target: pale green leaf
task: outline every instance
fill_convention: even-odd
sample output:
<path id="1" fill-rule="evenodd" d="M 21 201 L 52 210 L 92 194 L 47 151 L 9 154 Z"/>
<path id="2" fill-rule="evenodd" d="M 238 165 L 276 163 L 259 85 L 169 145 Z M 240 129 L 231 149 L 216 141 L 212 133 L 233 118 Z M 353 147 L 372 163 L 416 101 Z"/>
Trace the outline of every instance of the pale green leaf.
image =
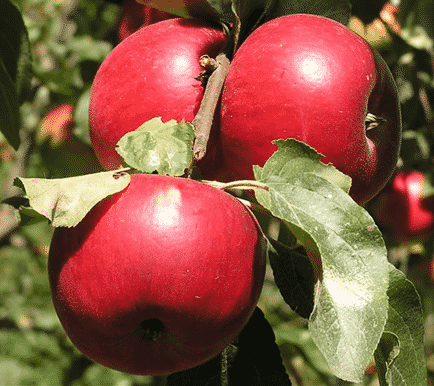
<path id="1" fill-rule="evenodd" d="M 315 271 L 317 280 L 314 307 L 309 319 L 309 328 L 313 339 L 325 358 L 333 373 L 338 377 L 351 382 L 361 382 L 365 368 L 371 359 L 382 335 L 387 317 L 388 301 L 387 294 L 389 274 L 388 270 L 387 253 L 382 236 L 369 214 L 359 206 L 340 188 L 328 180 L 329 170 L 312 156 L 310 148 L 295 141 L 277 141 L 279 149 L 261 169 L 256 168 L 255 173 L 259 181 L 267 185 L 269 190 L 256 190 L 256 199 L 274 215 L 283 220 L 306 249 Z M 305 167 L 311 163 L 316 163 L 317 167 L 328 171 L 321 174 L 314 168 Z"/>
<path id="2" fill-rule="evenodd" d="M 427 382 L 427 374 L 423 338 L 424 331 L 423 322 L 423 314 L 420 299 L 413 284 L 405 278 L 404 274 L 389 263 L 389 288 L 387 293 L 389 297 L 389 306 L 388 317 L 385 328 L 385 332 L 375 353 L 376 364 L 379 369 L 379 378 L 381 386 L 425 386 Z"/>
<path id="3" fill-rule="evenodd" d="M 187 168 L 191 165 L 193 155 L 192 148 L 195 132 L 193 126 L 189 123 L 182 122 L 178 123 L 174 120 L 163 123 L 160 117 L 156 117 L 145 123 L 136 130 L 128 133 L 123 136 L 118 143 L 117 151 L 123 158 L 126 163 L 131 167 L 145 173 L 152 173 L 156 171 L 161 175 L 182 176 Z"/>
<path id="4" fill-rule="evenodd" d="M 25 191 L 26 196 L 29 200 L 30 207 L 50 220 L 53 227 L 73 227 L 77 225 L 96 204 L 108 196 L 121 191 L 127 187 L 130 181 L 130 175 L 121 170 L 117 171 L 109 171 L 75 177 L 56 179 L 28 178 L 23 178 L 17 177 L 14 183 Z"/>

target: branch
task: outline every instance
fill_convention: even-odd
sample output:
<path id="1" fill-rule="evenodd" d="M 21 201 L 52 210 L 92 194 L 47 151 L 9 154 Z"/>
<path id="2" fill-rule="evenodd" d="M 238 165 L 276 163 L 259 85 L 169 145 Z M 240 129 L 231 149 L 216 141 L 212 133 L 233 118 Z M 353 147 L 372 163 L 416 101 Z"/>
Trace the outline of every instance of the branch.
<path id="1" fill-rule="evenodd" d="M 193 148 L 193 152 L 195 160 L 198 161 L 204 157 L 210 133 L 214 115 L 222 90 L 223 86 L 228 70 L 230 62 L 225 53 L 221 53 L 216 57 L 217 67 L 209 77 L 202 101 L 199 109 L 192 123 L 196 132 L 196 136 Z"/>

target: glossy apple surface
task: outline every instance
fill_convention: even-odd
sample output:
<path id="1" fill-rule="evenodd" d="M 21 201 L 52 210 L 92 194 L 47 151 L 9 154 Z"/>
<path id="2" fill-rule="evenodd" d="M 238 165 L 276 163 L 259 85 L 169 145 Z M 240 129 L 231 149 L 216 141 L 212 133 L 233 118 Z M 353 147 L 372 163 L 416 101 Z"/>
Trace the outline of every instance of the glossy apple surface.
<path id="1" fill-rule="evenodd" d="M 105 169 L 116 169 L 123 163 L 115 148 L 118 141 L 126 133 L 134 130 L 147 121 L 155 117 L 161 117 L 164 123 L 170 119 L 192 121 L 200 105 L 204 90 L 200 81 L 195 79 L 203 70 L 199 63 L 199 58 L 206 53 L 213 58 L 218 54 L 226 39 L 222 31 L 197 20 L 189 20 L 177 18 L 163 21 L 142 28 L 116 46 L 99 68 L 92 86 L 89 113 L 90 136 L 94 150 L 100 162 Z M 207 154 L 200 166 L 204 175 L 208 178 L 219 169 L 222 159 L 220 155 L 218 131 L 213 129 Z M 219 126 L 217 116 L 215 126 Z"/>
<path id="2" fill-rule="evenodd" d="M 434 196 L 423 197 L 423 192 L 426 179 L 424 174 L 416 170 L 411 171 L 401 171 L 396 174 L 391 182 L 378 197 L 373 204 L 373 215 L 375 220 L 394 234 L 398 241 L 405 242 L 419 242 L 425 240 L 434 230 Z"/>
<path id="3" fill-rule="evenodd" d="M 48 267 L 54 305 L 60 320 L 72 342 L 89 358 L 108 367 L 128 373 L 153 375 L 171 373 L 199 365 L 221 352 L 240 332 L 255 309 L 263 283 L 265 267 L 265 239 L 253 214 L 235 198 L 226 193 L 199 182 L 182 178 L 153 175 L 133 175 L 129 188 L 97 204 L 76 228 L 56 228 L 51 244 Z"/>
<path id="4" fill-rule="evenodd" d="M 394 80 L 385 62 L 365 41 L 342 24 L 320 16 L 303 14 L 286 16 L 275 19 L 259 27 L 246 39 L 237 52 L 230 66 L 223 92 L 221 110 L 221 138 L 225 160 L 235 179 L 253 178 L 252 165 L 263 166 L 266 161 L 277 149 L 271 140 L 293 138 L 305 142 L 324 155 L 323 163 L 330 162 L 353 179 L 350 195 L 360 204 L 364 204 L 380 191 L 390 177 L 395 167 L 400 146 L 401 130 L 400 106 Z M 368 113 L 384 119 L 383 123 L 366 131 L 365 119 Z"/>

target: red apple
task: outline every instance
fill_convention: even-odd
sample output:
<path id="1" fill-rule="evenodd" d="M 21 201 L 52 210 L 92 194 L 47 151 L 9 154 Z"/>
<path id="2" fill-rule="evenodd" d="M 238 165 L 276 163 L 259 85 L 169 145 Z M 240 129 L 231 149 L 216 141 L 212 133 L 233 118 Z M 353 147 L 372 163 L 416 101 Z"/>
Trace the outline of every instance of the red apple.
<path id="1" fill-rule="evenodd" d="M 195 79 L 203 70 L 199 63 L 199 58 L 206 53 L 212 57 L 217 55 L 227 39 L 222 31 L 197 20 L 187 20 L 178 18 L 164 21 L 142 28 L 116 46 L 100 67 L 93 82 L 90 101 L 90 134 L 94 150 L 100 162 L 105 169 L 114 169 L 124 164 L 122 159 L 115 150 L 116 144 L 123 135 L 134 130 L 145 122 L 155 117 L 162 117 L 163 122 L 173 119 L 191 122 L 200 106 L 204 90 L 200 81 Z M 203 174 L 208 178 L 221 168 L 222 158 L 219 153 L 218 119 L 211 134 L 209 150 L 201 165 Z"/>
<path id="2" fill-rule="evenodd" d="M 265 238 L 253 214 L 235 198 L 224 192 L 194 180 L 156 175 L 133 175 L 128 189 L 101 202 L 74 228 L 56 228 L 51 244 L 48 267 L 54 305 L 60 320 L 72 342 L 89 358 L 106 366 L 127 373 L 152 375 L 172 373 L 199 365 L 220 353 L 239 333 L 253 312 L 262 288 L 265 269 Z"/>
<path id="3" fill-rule="evenodd" d="M 118 27 L 118 36 L 120 41 L 122 41 L 141 27 L 174 17 L 173 15 L 163 12 L 140 3 L 135 0 L 125 0 L 123 5 Z"/>
<path id="4" fill-rule="evenodd" d="M 390 185 L 378 196 L 373 205 L 372 213 L 375 220 L 381 225 L 388 229 L 400 242 L 418 242 L 422 241 L 434 231 L 434 196 L 423 197 L 423 190 L 426 182 L 426 178 L 424 174 L 416 170 L 410 171 L 401 171 L 395 175 Z"/>
<path id="5" fill-rule="evenodd" d="M 74 136 L 75 121 L 74 120 L 74 106 L 67 103 L 58 106 L 52 109 L 43 116 L 39 125 L 36 137 L 42 159 L 44 163 L 50 170 L 54 176 L 75 176 L 81 174 L 95 173 L 102 170 L 91 147 L 82 142 Z"/>
<path id="6" fill-rule="evenodd" d="M 277 148 L 271 140 L 293 138 L 305 142 L 324 155 L 323 163 L 331 162 L 342 172 L 352 177 L 351 197 L 360 204 L 364 204 L 380 191 L 390 177 L 396 165 L 400 146 L 401 130 L 400 106 L 394 80 L 385 62 L 363 39 L 342 24 L 321 16 L 298 14 L 277 18 L 259 27 L 246 39 L 237 52 L 230 66 L 223 92 L 221 110 L 221 136 L 224 158 L 235 179 L 253 178 L 252 165 L 262 166 Z M 366 120 L 368 112 L 383 120 L 375 127 L 366 130 Z"/>
<path id="7" fill-rule="evenodd" d="M 51 147 L 57 148 L 64 144 L 66 140 L 72 136 L 74 125 L 74 106 L 67 103 L 66 104 L 62 104 L 52 109 L 46 114 L 43 117 L 38 127 L 37 138 L 38 142 L 48 141 Z"/>
<path id="8" fill-rule="evenodd" d="M 381 10 L 379 15 L 381 20 L 387 24 L 392 30 L 395 34 L 400 35 L 401 35 L 402 31 L 399 21 L 398 17 L 400 9 L 399 6 L 396 5 L 389 2 L 386 2 Z"/>

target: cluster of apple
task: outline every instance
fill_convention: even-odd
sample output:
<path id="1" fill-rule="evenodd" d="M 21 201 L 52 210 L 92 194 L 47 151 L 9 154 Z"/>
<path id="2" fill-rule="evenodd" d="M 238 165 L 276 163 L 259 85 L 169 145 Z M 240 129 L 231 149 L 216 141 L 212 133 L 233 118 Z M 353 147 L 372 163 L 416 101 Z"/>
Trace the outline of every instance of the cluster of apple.
<path id="1" fill-rule="evenodd" d="M 399 103 L 393 78 L 385 62 L 364 40 L 339 23 L 323 17 L 305 14 L 281 17 L 264 24 L 251 34 L 237 51 L 227 74 L 219 108 L 215 114 L 207 154 L 199 165 L 204 178 L 248 179 L 253 177 L 252 166 L 264 164 L 277 148 L 271 141 L 278 139 L 294 138 L 307 143 L 325 156 L 324 163 L 332 162 L 339 170 L 352 177 L 353 185 L 350 194 L 360 204 L 364 204 L 380 191 L 395 168 L 400 141 L 401 128 Z M 196 20 L 171 19 L 142 28 L 118 45 L 101 65 L 93 84 L 90 106 L 90 134 L 96 155 L 106 169 L 117 168 L 124 163 L 115 150 L 119 138 L 155 117 L 191 122 L 199 107 L 204 92 L 200 81 L 195 79 L 203 70 L 198 59 L 205 54 L 215 58 L 227 39 L 222 31 Z"/>
<path id="2" fill-rule="evenodd" d="M 128 188 L 98 204 L 76 228 L 56 228 L 50 249 L 49 272 L 54 304 L 60 319 L 72 342 L 88 357 L 108 367 L 135 374 L 167 374 L 193 367 L 217 355 L 237 336 L 255 309 L 263 284 L 265 265 L 265 238 L 253 214 L 240 201 L 224 192 L 192 179 L 155 175 L 133 175 Z M 277 148 L 271 141 L 281 138 L 294 138 L 307 143 L 325 156 L 324 163 L 331 162 L 354 180 L 350 193 L 359 204 L 364 204 L 382 189 L 394 170 L 400 143 L 401 122 L 397 93 L 391 73 L 382 59 L 364 40 L 339 23 L 323 17 L 305 14 L 280 17 L 260 26 L 241 45 L 230 64 L 220 101 L 215 112 L 206 155 L 198 164 L 204 179 L 253 179 L 252 166 L 264 164 Z M 215 57 L 224 47 L 227 37 L 223 31 L 202 21 L 173 18 L 140 29 L 122 41 L 103 62 L 93 82 L 90 103 L 90 134 L 95 154 L 106 171 L 125 166 L 115 147 L 121 137 L 154 117 L 192 122 L 204 96 L 204 88 L 198 76 L 203 70 L 198 60 L 204 55 Z"/>

